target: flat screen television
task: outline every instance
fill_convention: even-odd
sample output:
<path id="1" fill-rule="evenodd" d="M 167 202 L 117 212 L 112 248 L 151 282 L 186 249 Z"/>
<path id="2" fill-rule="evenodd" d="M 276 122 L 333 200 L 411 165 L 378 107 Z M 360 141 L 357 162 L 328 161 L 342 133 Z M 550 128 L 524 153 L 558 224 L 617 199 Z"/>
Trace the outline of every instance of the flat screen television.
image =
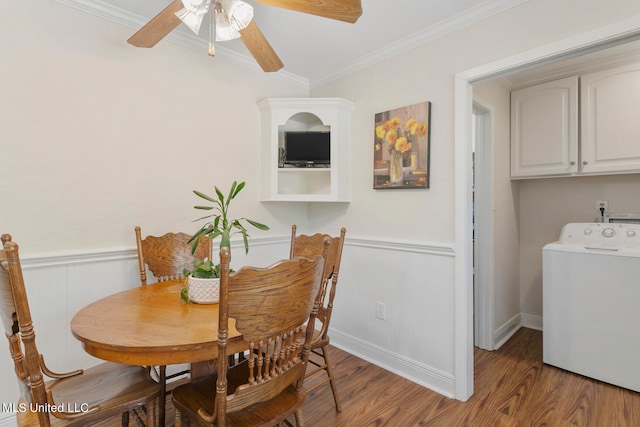
<path id="1" fill-rule="evenodd" d="M 284 151 L 284 163 L 290 165 L 301 167 L 313 167 L 317 165 L 330 165 L 330 132 L 310 131 L 305 132 L 293 131 L 285 132 Z"/>

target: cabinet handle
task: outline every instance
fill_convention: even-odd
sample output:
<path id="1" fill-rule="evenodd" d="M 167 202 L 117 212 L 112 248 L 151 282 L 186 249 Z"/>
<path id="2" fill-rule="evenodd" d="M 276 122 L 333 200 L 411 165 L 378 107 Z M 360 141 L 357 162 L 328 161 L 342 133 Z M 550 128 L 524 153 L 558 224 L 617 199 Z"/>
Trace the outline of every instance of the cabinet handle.
<path id="1" fill-rule="evenodd" d="M 588 163 L 588 161 L 583 161 L 583 165 L 587 165 Z"/>
<path id="2" fill-rule="evenodd" d="M 576 164 L 576 162 L 575 161 L 571 161 L 570 164 L 571 166 L 572 164 L 572 166 Z"/>

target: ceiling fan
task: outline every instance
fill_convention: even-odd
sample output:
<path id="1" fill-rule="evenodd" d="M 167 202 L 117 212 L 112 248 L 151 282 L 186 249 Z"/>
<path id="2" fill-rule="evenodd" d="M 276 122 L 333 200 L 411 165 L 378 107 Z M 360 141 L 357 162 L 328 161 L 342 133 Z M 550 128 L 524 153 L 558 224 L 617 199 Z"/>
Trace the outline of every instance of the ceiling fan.
<path id="1" fill-rule="evenodd" d="M 182 22 L 197 34 L 204 16 L 208 13 L 210 22 L 209 55 L 214 56 L 213 40 L 222 41 L 240 37 L 244 44 L 261 67 L 266 72 L 273 72 L 282 68 L 283 64 L 256 24 L 253 19 L 253 8 L 248 4 L 239 0 L 175 0 L 127 40 L 136 47 L 152 47 L 165 37 Z M 257 2 L 286 9 L 351 23 L 355 23 L 362 13 L 361 0 L 253 0 Z"/>

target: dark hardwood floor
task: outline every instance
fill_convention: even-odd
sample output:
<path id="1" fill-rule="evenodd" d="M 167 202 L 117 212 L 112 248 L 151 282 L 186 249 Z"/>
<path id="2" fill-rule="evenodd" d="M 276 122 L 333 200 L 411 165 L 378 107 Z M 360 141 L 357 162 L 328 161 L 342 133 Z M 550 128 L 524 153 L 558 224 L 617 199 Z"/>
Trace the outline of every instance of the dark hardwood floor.
<path id="1" fill-rule="evenodd" d="M 331 352 L 335 366 L 343 411 L 336 414 L 330 387 L 326 385 L 310 393 L 304 406 L 304 416 L 308 427 L 358 426 L 390 426 L 394 427 L 415 426 L 467 426 L 480 427 L 543 426 L 554 427 L 577 426 L 609 427 L 640 426 L 640 394 L 542 364 L 542 332 L 523 328 L 516 333 L 500 350 L 492 352 L 475 349 L 475 393 L 466 403 L 445 397 L 335 348 Z M 172 411 L 168 416 L 168 422 L 173 416 Z"/>

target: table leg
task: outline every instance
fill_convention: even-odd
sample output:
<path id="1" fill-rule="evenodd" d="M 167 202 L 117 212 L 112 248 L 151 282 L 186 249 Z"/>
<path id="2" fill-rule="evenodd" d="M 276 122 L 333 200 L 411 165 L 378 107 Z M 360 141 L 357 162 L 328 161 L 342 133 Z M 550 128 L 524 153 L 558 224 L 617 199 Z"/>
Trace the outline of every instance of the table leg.
<path id="1" fill-rule="evenodd" d="M 165 423 L 166 391 L 166 365 L 161 365 L 159 372 L 160 395 L 159 408 L 158 421 L 158 425 L 164 427 Z"/>

